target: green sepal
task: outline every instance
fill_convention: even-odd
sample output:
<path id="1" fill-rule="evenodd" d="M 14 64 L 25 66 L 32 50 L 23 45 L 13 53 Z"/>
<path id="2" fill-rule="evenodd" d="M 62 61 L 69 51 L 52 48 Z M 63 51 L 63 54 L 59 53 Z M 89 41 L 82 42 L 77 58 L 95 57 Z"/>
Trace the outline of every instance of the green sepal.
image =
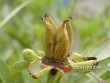
<path id="1" fill-rule="evenodd" d="M 34 51 L 35 54 L 42 57 L 43 56 L 45 56 L 45 52 L 40 50 L 38 50 Z"/>
<path id="2" fill-rule="evenodd" d="M 53 67 L 49 66 L 47 66 L 43 67 L 41 63 L 39 62 L 41 61 L 35 60 L 31 62 L 29 66 L 29 71 L 32 77 L 37 79 L 38 78 L 39 78 L 47 74 Z"/>
<path id="3" fill-rule="evenodd" d="M 73 67 L 73 70 L 81 73 L 88 73 L 89 72 L 96 67 L 97 63 L 97 61 L 95 60 L 89 60 L 91 61 L 86 61 L 82 62 L 74 63 L 71 62 L 71 66 Z"/>
<path id="4" fill-rule="evenodd" d="M 79 61 L 77 62 L 81 62 L 85 61 L 82 55 L 77 53 L 72 53 L 69 58 L 69 59 Z"/>
<path id="5" fill-rule="evenodd" d="M 37 59 L 40 59 L 40 57 L 36 55 L 34 51 L 30 49 L 24 49 L 23 52 L 23 56 L 26 61 L 30 62 Z"/>

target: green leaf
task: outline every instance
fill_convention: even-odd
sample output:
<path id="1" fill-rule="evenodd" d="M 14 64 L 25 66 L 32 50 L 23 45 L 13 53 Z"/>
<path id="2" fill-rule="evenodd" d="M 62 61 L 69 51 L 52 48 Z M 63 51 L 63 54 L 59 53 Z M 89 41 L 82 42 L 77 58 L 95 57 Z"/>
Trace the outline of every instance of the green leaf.
<path id="1" fill-rule="evenodd" d="M 7 66 L 2 60 L 1 58 L 0 60 L 0 78 L 3 83 L 15 83 L 13 78 Z M 1 83 L 1 82 L 0 81 L 0 83 Z"/>
<path id="2" fill-rule="evenodd" d="M 30 1 L 28 1 L 30 0 L 26 1 L 13 10 L 4 20 L 0 22 L 0 29 L 2 27 L 14 16 L 23 8 L 27 5 L 28 5 Z"/>
<path id="3" fill-rule="evenodd" d="M 13 75 L 17 74 L 23 70 L 24 69 L 28 67 L 29 63 L 28 61 L 22 61 L 14 63 L 10 70 L 11 70 L 11 71 Z"/>
<path id="4" fill-rule="evenodd" d="M 29 70 L 32 77 L 37 78 L 39 78 L 47 74 L 53 67 L 49 66 L 46 66 L 45 64 L 45 68 L 43 64 L 41 64 L 39 60 L 34 60 L 36 61 L 32 61 L 29 66 Z M 44 67 L 44 68 L 43 69 L 43 67 Z"/>
<path id="5" fill-rule="evenodd" d="M 106 83 L 110 83 L 110 79 L 108 79 L 107 78 Z"/>
<path id="6" fill-rule="evenodd" d="M 96 75 L 92 72 L 91 72 L 87 74 L 86 74 L 90 79 L 94 81 L 94 83 L 105 83 L 105 81 Z"/>
<path id="7" fill-rule="evenodd" d="M 100 75 L 103 79 L 103 75 L 107 72 L 110 70 L 108 69 L 110 69 L 108 64 L 110 63 L 110 56 L 109 58 L 99 61 L 99 64 L 98 65 L 102 67 L 100 70 L 94 71 L 96 75 L 97 74 L 99 77 Z"/>

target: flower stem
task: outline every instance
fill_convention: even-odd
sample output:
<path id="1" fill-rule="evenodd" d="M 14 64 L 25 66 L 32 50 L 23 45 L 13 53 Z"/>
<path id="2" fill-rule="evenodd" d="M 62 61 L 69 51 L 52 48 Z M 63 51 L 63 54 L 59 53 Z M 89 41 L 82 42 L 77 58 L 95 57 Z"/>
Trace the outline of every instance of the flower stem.
<path id="1" fill-rule="evenodd" d="M 48 77 L 47 83 L 54 83 L 55 81 L 55 79 L 56 75 L 52 75 L 51 71 L 50 70 Z"/>

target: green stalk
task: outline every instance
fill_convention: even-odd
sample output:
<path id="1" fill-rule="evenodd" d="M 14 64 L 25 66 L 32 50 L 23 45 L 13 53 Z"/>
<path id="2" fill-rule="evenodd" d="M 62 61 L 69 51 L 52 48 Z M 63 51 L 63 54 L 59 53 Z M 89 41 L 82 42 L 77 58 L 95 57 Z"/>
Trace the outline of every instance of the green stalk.
<path id="1" fill-rule="evenodd" d="M 52 75 L 51 71 L 50 70 L 48 77 L 47 83 L 55 83 L 55 79 L 56 75 Z"/>
<path id="2" fill-rule="evenodd" d="M 28 0 L 28 1 L 23 2 L 22 4 L 17 7 L 7 16 L 5 17 L 7 18 L 2 19 L 4 20 L 0 22 L 0 28 L 1 28 L 13 17 L 22 9 L 30 3 L 31 1 Z"/>

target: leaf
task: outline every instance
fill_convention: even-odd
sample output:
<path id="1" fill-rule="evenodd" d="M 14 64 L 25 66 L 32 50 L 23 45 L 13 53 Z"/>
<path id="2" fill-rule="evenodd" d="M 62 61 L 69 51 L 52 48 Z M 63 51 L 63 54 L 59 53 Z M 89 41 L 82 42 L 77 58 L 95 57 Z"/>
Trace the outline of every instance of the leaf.
<path id="1" fill-rule="evenodd" d="M 0 57 L 0 80 L 1 78 L 0 83 L 1 83 L 1 81 L 4 83 L 15 83 L 13 78 L 7 66 L 2 60 Z"/>
<path id="2" fill-rule="evenodd" d="M 23 70 L 24 69 L 28 67 L 29 63 L 28 61 L 22 61 L 14 63 L 10 70 L 11 70 L 11 71 L 13 75 L 17 74 Z"/>
<path id="3" fill-rule="evenodd" d="M 87 47 L 84 51 L 83 54 L 84 55 L 95 57 L 97 57 L 98 62 L 99 61 L 104 61 L 102 60 L 106 59 L 110 57 L 110 53 L 109 48 L 110 50 L 110 46 L 109 42 L 105 41 L 94 40 L 96 41 L 92 41 Z"/>
<path id="4" fill-rule="evenodd" d="M 108 79 L 107 78 L 106 83 L 110 83 L 110 79 Z"/>
<path id="5" fill-rule="evenodd" d="M 95 72 L 98 76 L 100 76 L 105 75 L 103 74 L 109 71 L 109 65 L 108 65 L 110 62 L 110 56 L 109 58 L 99 61 L 99 64 L 98 65 L 102 67 L 101 69 Z"/>
<path id="6" fill-rule="evenodd" d="M 30 1 L 28 1 L 30 0 L 26 1 L 13 10 L 4 20 L 0 22 L 0 29 L 2 27 L 14 16 L 22 9 L 27 5 L 28 5 Z"/>
<path id="7" fill-rule="evenodd" d="M 90 79 L 94 81 L 94 83 L 105 83 L 105 81 L 96 75 L 92 72 L 91 72 L 87 74 L 86 74 Z"/>

